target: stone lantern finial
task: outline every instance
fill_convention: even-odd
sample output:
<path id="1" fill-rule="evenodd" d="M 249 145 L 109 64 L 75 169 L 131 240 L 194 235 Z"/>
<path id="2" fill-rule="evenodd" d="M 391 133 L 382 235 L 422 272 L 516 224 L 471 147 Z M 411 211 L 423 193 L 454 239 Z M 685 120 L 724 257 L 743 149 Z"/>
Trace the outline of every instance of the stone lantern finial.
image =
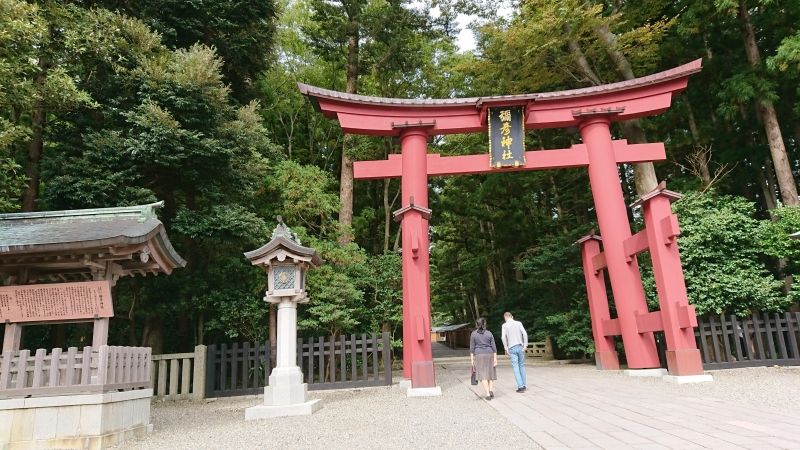
<path id="1" fill-rule="evenodd" d="M 278 237 L 283 237 L 296 243 L 299 245 L 302 245 L 297 234 L 297 233 L 291 231 L 291 230 L 283 221 L 282 216 L 278 215 L 277 214 L 276 219 L 278 223 L 276 227 L 272 232 L 271 239 L 275 239 Z"/>

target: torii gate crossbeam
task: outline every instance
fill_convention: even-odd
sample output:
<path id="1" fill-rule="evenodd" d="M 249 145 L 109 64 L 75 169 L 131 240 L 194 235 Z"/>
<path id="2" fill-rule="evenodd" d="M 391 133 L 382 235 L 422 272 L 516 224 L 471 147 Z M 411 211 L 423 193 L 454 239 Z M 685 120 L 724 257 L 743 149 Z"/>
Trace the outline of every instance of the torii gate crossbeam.
<path id="1" fill-rule="evenodd" d="M 686 88 L 689 76 L 701 69 L 701 61 L 697 60 L 670 70 L 624 82 L 567 91 L 503 96 L 450 99 L 396 99 L 354 95 L 299 84 L 299 88 L 326 117 L 337 120 L 345 133 L 400 137 L 401 154 L 382 161 L 359 161 L 354 163 L 354 177 L 361 180 L 401 177 L 402 208 L 395 212 L 395 218 L 402 221 L 404 377 L 411 379 L 412 388 L 424 390 L 435 386 L 430 337 L 430 298 L 428 236 L 428 176 L 435 176 L 577 167 L 587 167 L 603 246 L 600 252 L 599 237 L 593 235 L 581 240 L 598 367 L 602 369 L 620 368 L 611 339 L 621 334 L 629 367 L 635 369 L 660 367 L 653 332 L 663 330 L 667 336 L 669 372 L 673 375 L 694 375 L 703 372 L 699 352 L 689 336 L 696 321 L 693 309 L 688 305 L 675 237 L 680 232 L 668 206 L 674 195 L 662 187 L 640 200 L 645 211 L 647 234 L 632 235 L 617 168 L 618 163 L 661 160 L 665 158 L 663 143 L 629 144 L 623 140 L 612 140 L 610 123 L 658 114 L 669 108 L 674 96 Z M 506 169 L 491 169 L 488 155 L 443 156 L 427 153 L 427 142 L 432 135 L 486 132 L 488 107 L 523 106 L 525 128 L 578 127 L 583 141 L 568 149 L 527 151 L 525 166 Z M 661 311 L 648 311 L 636 257 L 637 253 L 649 249 L 654 261 Z M 611 319 L 603 279 L 606 270 L 609 277 L 618 317 Z"/>

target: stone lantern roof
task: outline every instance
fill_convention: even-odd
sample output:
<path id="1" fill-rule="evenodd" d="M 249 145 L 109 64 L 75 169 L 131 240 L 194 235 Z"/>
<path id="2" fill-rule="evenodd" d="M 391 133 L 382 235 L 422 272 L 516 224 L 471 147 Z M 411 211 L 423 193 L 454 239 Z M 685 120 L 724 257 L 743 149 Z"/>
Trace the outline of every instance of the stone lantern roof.
<path id="1" fill-rule="evenodd" d="M 244 255 L 254 265 L 268 265 L 274 258 L 284 262 L 287 256 L 297 261 L 307 261 L 312 267 L 316 267 L 325 263 L 313 248 L 302 246 L 296 233 L 292 232 L 290 228 L 285 225 L 281 216 L 277 216 L 278 224 L 272 233 L 270 242 L 255 250 L 249 252 L 245 252 Z"/>

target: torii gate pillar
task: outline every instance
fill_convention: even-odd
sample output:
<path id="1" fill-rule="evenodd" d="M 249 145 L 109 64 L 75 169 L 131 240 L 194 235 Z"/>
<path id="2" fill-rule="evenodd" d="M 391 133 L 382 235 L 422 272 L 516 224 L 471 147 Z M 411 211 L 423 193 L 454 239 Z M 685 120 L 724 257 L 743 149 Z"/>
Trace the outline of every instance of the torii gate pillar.
<path id="1" fill-rule="evenodd" d="M 400 140 L 402 155 L 401 202 L 402 208 L 394 213 L 396 219 L 401 220 L 403 273 L 403 372 L 404 378 L 410 379 L 412 389 L 435 388 L 435 373 L 433 364 L 430 337 L 430 290 L 428 222 L 431 212 L 428 208 L 427 142 L 429 137 L 427 131 L 421 127 L 414 127 L 403 130 L 400 135 Z"/>
<path id="2" fill-rule="evenodd" d="M 579 129 L 583 140 L 587 147 L 589 163 L 588 171 L 598 224 L 603 238 L 605 255 L 612 290 L 617 310 L 621 334 L 626 351 L 628 366 L 634 369 L 660 367 L 654 336 L 652 332 L 640 333 L 637 326 L 636 315 L 647 314 L 648 310 L 639 270 L 635 257 L 629 262 L 624 247 L 624 241 L 632 237 L 625 203 L 613 150 L 609 118 L 602 115 L 588 118 L 581 123 Z"/>

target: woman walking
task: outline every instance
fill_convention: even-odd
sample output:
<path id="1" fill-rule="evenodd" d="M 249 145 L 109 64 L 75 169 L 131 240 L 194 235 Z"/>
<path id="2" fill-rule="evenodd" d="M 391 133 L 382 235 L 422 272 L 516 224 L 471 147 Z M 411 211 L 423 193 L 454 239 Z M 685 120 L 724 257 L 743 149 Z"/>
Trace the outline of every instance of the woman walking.
<path id="1" fill-rule="evenodd" d="M 494 338 L 491 332 L 486 329 L 486 319 L 481 317 L 477 319 L 475 323 L 477 329 L 472 332 L 470 339 L 470 350 L 472 366 L 476 373 L 477 380 L 481 381 L 486 393 L 486 400 L 491 400 L 494 396 L 492 389 L 493 381 L 496 380 L 497 350 Z"/>

